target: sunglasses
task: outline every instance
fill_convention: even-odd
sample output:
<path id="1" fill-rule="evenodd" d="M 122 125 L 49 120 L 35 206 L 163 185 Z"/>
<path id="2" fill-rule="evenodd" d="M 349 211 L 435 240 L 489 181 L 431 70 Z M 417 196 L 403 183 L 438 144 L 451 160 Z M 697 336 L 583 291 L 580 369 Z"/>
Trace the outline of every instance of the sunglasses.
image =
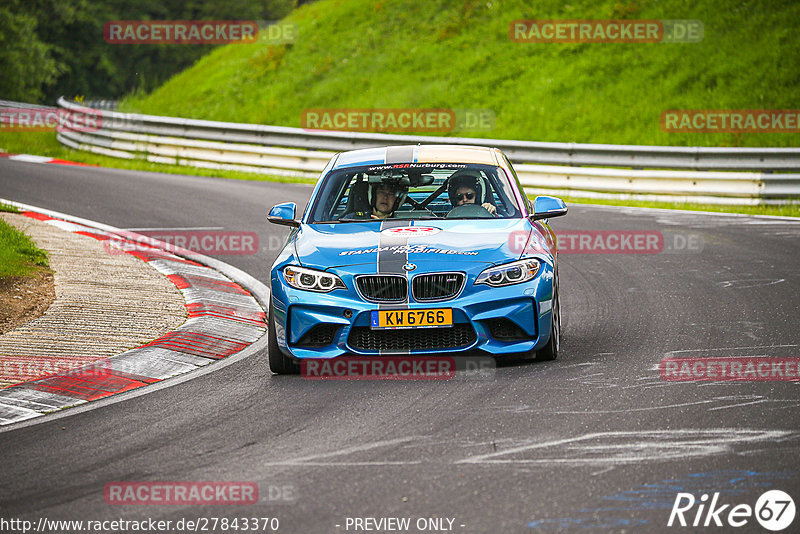
<path id="1" fill-rule="evenodd" d="M 466 200 L 473 200 L 475 196 L 475 192 L 472 192 L 468 193 L 456 194 L 457 199 L 459 200 L 463 198 Z"/>

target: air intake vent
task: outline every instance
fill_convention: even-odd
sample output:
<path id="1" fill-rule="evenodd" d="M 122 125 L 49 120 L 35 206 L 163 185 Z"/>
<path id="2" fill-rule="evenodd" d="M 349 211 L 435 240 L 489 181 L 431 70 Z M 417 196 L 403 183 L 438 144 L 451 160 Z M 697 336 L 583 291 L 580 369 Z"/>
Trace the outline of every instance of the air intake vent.
<path id="1" fill-rule="evenodd" d="M 414 299 L 418 301 L 426 301 L 445 300 L 455 297 L 461 289 L 464 279 L 464 273 L 436 273 L 434 274 L 423 274 L 415 276 L 412 281 L 412 288 Z"/>
<path id="2" fill-rule="evenodd" d="M 429 328 L 394 330 L 372 330 L 368 327 L 351 327 L 348 344 L 356 350 L 364 351 L 399 352 L 410 350 L 440 350 L 464 348 L 474 343 L 477 338 L 475 331 L 469 324 L 463 323 L 446 328 Z"/>
<path id="3" fill-rule="evenodd" d="M 332 344 L 339 327 L 338 325 L 332 324 L 320 324 L 313 327 L 305 334 L 301 338 L 297 343 L 297 346 L 304 347 L 323 347 Z"/>
<path id="4" fill-rule="evenodd" d="M 527 334 L 515 323 L 506 318 L 499 318 L 486 321 L 490 331 L 491 336 L 497 340 L 509 342 L 534 339 Z"/>
<path id="5" fill-rule="evenodd" d="M 374 302 L 402 302 L 407 300 L 408 290 L 406 277 L 394 275 L 367 275 L 357 277 L 356 281 L 360 294 L 367 300 Z"/>

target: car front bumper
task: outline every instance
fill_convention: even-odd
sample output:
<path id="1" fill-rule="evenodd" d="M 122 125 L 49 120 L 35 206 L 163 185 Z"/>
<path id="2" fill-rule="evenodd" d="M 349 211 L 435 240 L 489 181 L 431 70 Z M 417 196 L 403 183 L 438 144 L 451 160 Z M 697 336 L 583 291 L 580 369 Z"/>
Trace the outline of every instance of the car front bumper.
<path id="1" fill-rule="evenodd" d="M 314 358 L 333 358 L 344 355 L 412 355 L 469 353 L 480 351 L 496 356 L 509 355 L 541 349 L 549 340 L 552 320 L 553 270 L 549 264 L 542 262 L 542 268 L 535 278 L 527 282 L 498 288 L 474 284 L 474 277 L 468 277 L 465 287 L 457 297 L 441 302 L 414 302 L 392 305 L 367 302 L 354 291 L 353 279 L 342 277 L 349 290 L 335 290 L 329 293 L 317 293 L 295 289 L 287 285 L 280 270 L 273 270 L 271 284 L 277 344 L 284 353 L 297 359 Z M 377 330 L 370 329 L 370 314 L 373 310 L 402 309 L 436 309 L 452 308 L 453 327 Z"/>

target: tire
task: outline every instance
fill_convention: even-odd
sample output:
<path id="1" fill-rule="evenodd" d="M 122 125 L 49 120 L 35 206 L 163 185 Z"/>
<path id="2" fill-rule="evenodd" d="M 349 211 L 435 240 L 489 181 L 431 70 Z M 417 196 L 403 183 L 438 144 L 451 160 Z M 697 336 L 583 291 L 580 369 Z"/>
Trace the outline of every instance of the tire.
<path id="1" fill-rule="evenodd" d="M 554 283 L 554 288 L 551 327 L 550 338 L 548 342 L 536 355 L 536 361 L 552 361 L 558 358 L 560 346 L 560 332 L 561 328 L 560 321 L 560 309 L 558 287 L 557 277 Z"/>
<path id="2" fill-rule="evenodd" d="M 268 324 L 268 357 L 270 370 L 274 373 L 279 375 L 292 374 L 298 374 L 300 370 L 298 364 L 291 358 L 285 356 L 278 346 L 274 320 L 274 312 L 272 304 L 270 302 Z"/>

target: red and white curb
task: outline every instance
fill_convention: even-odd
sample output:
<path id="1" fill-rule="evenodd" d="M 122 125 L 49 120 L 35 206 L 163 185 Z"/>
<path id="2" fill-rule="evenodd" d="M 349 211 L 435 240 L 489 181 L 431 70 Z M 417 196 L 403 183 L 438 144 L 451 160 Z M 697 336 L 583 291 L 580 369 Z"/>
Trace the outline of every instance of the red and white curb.
<path id="1" fill-rule="evenodd" d="M 9 159 L 10 160 L 32 163 L 57 164 L 61 165 L 84 166 L 96 166 L 88 164 L 76 162 L 43 156 L 24 154 L 11 154 L 0 151 L 0 157 Z"/>
<path id="2" fill-rule="evenodd" d="M 0 390 L 0 425 L 7 425 L 38 417 L 53 411 L 104 398 L 197 370 L 213 362 L 243 353 L 266 335 L 264 304 L 269 300 L 268 288 L 249 275 L 222 262 L 133 233 L 90 221 L 9 201 L 2 201 L 22 209 L 24 215 L 72 232 L 87 236 L 123 247 L 132 239 L 136 250 L 127 252 L 147 262 L 173 282 L 183 294 L 188 312 L 188 320 L 178 328 L 141 347 L 62 373 L 29 381 Z M 152 247 L 141 247 L 144 242 Z M 177 253 L 166 252 L 165 247 Z"/>

